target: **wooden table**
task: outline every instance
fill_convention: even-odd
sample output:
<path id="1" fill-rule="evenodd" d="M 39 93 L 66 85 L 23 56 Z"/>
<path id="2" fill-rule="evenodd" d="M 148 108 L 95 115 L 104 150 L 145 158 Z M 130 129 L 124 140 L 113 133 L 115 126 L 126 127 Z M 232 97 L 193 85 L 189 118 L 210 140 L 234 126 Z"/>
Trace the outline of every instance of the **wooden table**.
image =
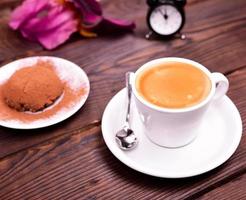
<path id="1" fill-rule="evenodd" d="M 133 0 L 129 1 L 121 0 L 106 0 L 102 2 L 105 13 L 114 16 L 134 19 L 137 25 L 135 32 L 130 34 L 100 36 L 94 39 L 85 39 L 75 34 L 67 43 L 52 51 L 47 51 L 37 44 L 29 42 L 22 38 L 20 34 L 9 29 L 7 23 L 11 10 L 21 2 L 18 0 L 0 0 L 0 66 L 9 62 L 26 56 L 45 55 L 63 57 L 79 65 L 87 72 L 91 82 L 91 93 L 86 103 L 78 113 L 69 119 L 57 125 L 37 130 L 22 131 L 0 128 L 0 200 L 29 199 L 183 199 L 246 199 L 246 139 L 244 135 L 235 154 L 226 163 L 214 170 L 205 174 L 191 178 L 173 180 L 155 178 L 135 171 L 127 167 L 115 158 L 108 149 L 103 140 L 101 130 L 101 117 L 107 103 L 124 85 L 124 72 L 135 70 L 144 63 L 152 59 L 169 56 L 183 57 L 195 60 L 203 64 L 212 71 L 218 71 L 223 73 L 229 78 L 230 84 L 229 97 L 236 103 L 245 126 L 246 113 L 246 0 L 227 1 L 223 0 L 189 0 L 186 7 L 187 21 L 183 31 L 187 35 L 187 40 L 174 39 L 169 41 L 153 40 L 148 41 L 143 37 L 148 30 L 145 23 L 145 16 L 147 7 L 144 0 Z"/>

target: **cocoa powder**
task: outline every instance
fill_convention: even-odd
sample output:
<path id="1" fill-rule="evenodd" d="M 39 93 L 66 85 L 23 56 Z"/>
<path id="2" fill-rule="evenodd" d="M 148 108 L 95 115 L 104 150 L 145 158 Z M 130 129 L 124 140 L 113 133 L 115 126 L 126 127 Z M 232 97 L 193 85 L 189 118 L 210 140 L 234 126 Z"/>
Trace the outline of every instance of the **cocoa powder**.
<path id="1" fill-rule="evenodd" d="M 21 112 L 8 106 L 6 103 L 4 99 L 3 90 L 5 86 L 5 83 L 1 85 L 0 86 L 0 120 L 13 120 L 20 121 L 26 123 L 32 122 L 38 120 L 47 119 L 55 115 L 62 110 L 67 109 L 68 109 L 80 101 L 84 95 L 88 92 L 87 89 L 89 88 L 83 88 L 81 83 L 81 87 L 75 89 L 71 88 L 70 84 L 65 81 L 63 81 L 63 94 L 58 98 L 54 104 L 47 108 L 41 111 L 37 112 Z"/>
<path id="2" fill-rule="evenodd" d="M 20 112 L 14 109 L 9 107 L 5 102 L 3 98 L 2 91 L 3 85 L 0 85 L 0 119 L 3 120 L 16 120 L 24 122 L 29 122 L 41 119 L 46 119 L 54 115 L 63 108 L 69 107 L 72 104 L 76 103 L 81 97 L 85 92 L 83 88 L 75 92 L 65 84 L 64 87 L 64 91 L 60 101 L 56 104 L 42 111 L 36 113 L 26 112 Z"/>

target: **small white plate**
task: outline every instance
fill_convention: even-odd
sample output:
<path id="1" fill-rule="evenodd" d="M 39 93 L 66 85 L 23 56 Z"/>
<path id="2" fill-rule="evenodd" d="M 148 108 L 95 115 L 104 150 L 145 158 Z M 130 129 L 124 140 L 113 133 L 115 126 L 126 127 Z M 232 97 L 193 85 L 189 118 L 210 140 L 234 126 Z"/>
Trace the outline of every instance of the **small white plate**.
<path id="1" fill-rule="evenodd" d="M 19 129 L 33 129 L 45 127 L 58 123 L 68 118 L 77 112 L 84 104 L 87 99 L 89 94 L 90 88 L 89 80 L 85 72 L 77 65 L 67 60 L 57 57 L 41 56 L 39 57 L 29 57 L 22 59 L 17 60 L 6 65 L 0 68 L 0 84 L 2 84 L 8 80 L 13 73 L 17 70 L 27 66 L 31 66 L 37 63 L 38 60 L 46 61 L 51 61 L 54 65 L 55 70 L 59 78 L 69 84 L 70 88 L 74 90 L 83 87 L 85 93 L 79 97 L 77 101 L 72 103 L 68 108 L 62 108 L 55 114 L 46 119 L 40 119 L 28 122 L 22 122 L 21 120 L 15 119 L 11 120 L 11 119 L 5 120 L 7 119 L 0 119 L 0 125 L 5 127 Z M 46 109 L 52 109 L 52 106 L 56 106 L 56 102 L 55 104 Z M 57 102 L 63 98 L 63 94 L 57 101 Z"/>
<path id="2" fill-rule="evenodd" d="M 138 146 L 134 149 L 130 151 L 122 151 L 117 145 L 115 141 L 115 133 L 123 127 L 125 117 L 127 101 L 126 96 L 126 91 L 124 88 L 112 98 L 105 109 L 102 120 L 102 133 L 107 146 L 114 155 L 122 162 L 128 166 L 140 172 L 157 177 L 168 178 L 181 178 L 195 176 L 209 171 L 217 167 L 229 159 L 239 145 L 242 133 L 242 123 L 239 112 L 231 100 L 226 96 L 219 101 L 212 103 L 206 113 L 199 132 L 197 137 L 193 142 L 186 146 L 172 149 L 161 147 L 153 143 L 145 136 L 142 125 L 135 107 L 134 102 L 132 102 L 131 119 L 131 125 L 139 140 Z"/>

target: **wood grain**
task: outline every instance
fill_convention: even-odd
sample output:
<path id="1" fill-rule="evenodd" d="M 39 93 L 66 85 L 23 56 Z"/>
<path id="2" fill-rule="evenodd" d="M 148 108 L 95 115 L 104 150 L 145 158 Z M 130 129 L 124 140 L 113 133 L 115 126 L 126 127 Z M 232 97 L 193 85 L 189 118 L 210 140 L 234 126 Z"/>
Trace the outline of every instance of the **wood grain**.
<path id="1" fill-rule="evenodd" d="M 0 199 L 111 199 L 200 199 L 228 199 L 245 198 L 246 192 L 242 189 L 245 183 L 246 163 L 246 140 L 244 134 L 238 150 L 227 162 L 218 168 L 206 174 L 192 178 L 175 180 L 154 178 L 137 172 L 120 163 L 108 150 L 102 138 L 100 127 L 102 114 L 107 103 L 124 85 L 124 72 L 129 71 L 134 71 L 144 63 L 152 59 L 168 56 L 186 57 L 202 63 L 212 71 L 218 71 L 226 74 L 230 82 L 229 96 L 239 109 L 243 121 L 244 131 L 246 127 L 246 64 L 246 4 L 244 0 L 227 1 L 219 0 L 190 0 L 186 7 L 187 21 L 183 31 L 188 36 L 186 40 L 175 39 L 168 41 L 163 41 L 157 38 L 145 40 L 144 36 L 148 31 L 145 22 L 146 8 L 145 1 L 139 0 L 129 1 L 119 0 L 115 1 L 103 0 L 104 13 L 108 16 L 121 17 L 136 20 L 137 28 L 134 33 L 101 35 L 94 39 L 85 39 L 75 34 L 63 45 L 52 51 L 47 51 L 38 44 L 24 40 L 20 34 L 11 30 L 7 24 L 11 10 L 22 1 L 18 0 L 0 0 L 0 66 L 16 59 L 28 56 L 44 55 L 56 56 L 68 59 L 82 67 L 88 73 L 91 83 L 91 92 L 88 100 L 82 109 L 75 115 L 62 123 L 44 129 L 24 131 L 0 128 Z M 229 192 L 235 187 L 235 191 Z"/>
<path id="2" fill-rule="evenodd" d="M 245 53 L 243 48 L 245 41 L 243 38 L 245 31 L 246 6 L 243 0 L 230 1 L 226 3 L 222 0 L 218 0 L 212 1 L 213 5 L 211 5 L 211 1 L 205 1 L 202 3 L 191 4 L 191 6 L 187 6 L 187 22 L 184 29 L 187 34 L 188 39 L 184 41 L 179 40 L 165 41 L 153 40 L 149 41 L 145 40 L 144 36 L 148 29 L 145 22 L 145 17 L 147 8 L 144 1 L 131 1 L 127 2 L 121 0 L 116 3 L 109 3 L 112 1 L 106 1 L 105 6 L 105 15 L 120 16 L 126 16 L 130 19 L 134 19 L 137 24 L 137 28 L 134 34 L 101 36 L 96 39 L 83 39 L 77 35 L 74 35 L 69 42 L 57 49 L 51 52 L 44 51 L 39 45 L 25 41 L 19 34 L 15 33 L 8 28 L 6 24 L 0 32 L 0 39 L 3 41 L 0 52 L 2 63 L 6 63 L 13 59 L 26 56 L 44 54 L 60 56 L 76 62 L 80 65 L 86 67 L 91 70 L 102 65 L 107 65 L 110 60 L 109 64 L 115 66 L 121 64 L 124 69 L 127 65 L 131 69 L 133 64 L 135 69 L 142 64 L 150 59 L 165 56 L 180 56 L 195 59 L 213 70 L 218 70 L 224 72 L 228 69 L 236 68 L 240 66 L 239 61 L 232 56 L 232 52 L 245 61 L 243 56 Z M 216 63 L 211 61 L 216 57 Z M 229 13 L 229 18 L 224 12 Z M 237 13 L 240 9 L 240 15 Z M 87 52 L 93 52 L 93 55 Z M 89 65 L 93 63 L 93 67 Z M 232 67 L 230 63 L 234 64 Z"/>
<path id="3" fill-rule="evenodd" d="M 211 200 L 209 199 L 218 200 L 222 200 L 220 199 L 227 200 L 241 200 L 246 199 L 245 185 L 246 183 L 246 174 L 239 176 L 239 177 L 224 185 L 208 193 L 207 193 L 200 198 L 200 200 Z"/>
<path id="4" fill-rule="evenodd" d="M 88 100 L 84 107 L 74 116 L 60 125 L 54 126 L 50 128 L 36 131 L 19 131 L 2 128 L 0 128 L 0 146 L 5 147 L 0 153 L 0 157 L 16 152 L 19 150 L 57 136 L 100 120 L 104 109 L 107 103 L 114 94 L 119 90 L 124 87 L 124 73 L 127 71 L 133 71 L 146 62 L 152 59 L 165 56 L 179 56 L 193 59 L 200 62 L 213 71 L 218 71 L 226 73 L 238 69 L 245 65 L 246 60 L 245 53 L 246 38 L 242 36 L 246 35 L 246 21 L 241 19 L 246 18 L 246 7 L 244 1 L 237 0 L 233 3 L 223 3 L 223 9 L 216 5 L 222 5 L 222 0 L 215 0 L 209 13 L 204 11 L 211 7 L 211 1 L 193 1 L 190 6 L 187 6 L 187 23 L 184 31 L 187 32 L 188 39 L 184 41 L 180 40 L 162 41 L 156 40 L 146 41 L 143 36 L 148 31 L 144 21 L 145 20 L 146 4 L 142 1 L 120 1 L 114 2 L 108 1 L 104 1 L 105 13 L 122 16 L 127 12 L 129 14 L 128 18 L 135 18 L 138 26 L 134 34 L 101 36 L 94 39 L 82 39 L 76 35 L 64 45 L 53 51 L 46 51 L 36 44 L 27 42 L 16 33 L 8 29 L 6 23 L 0 27 L 0 40 L 3 41 L 0 45 L 0 59 L 4 63 L 17 58 L 25 56 L 46 55 L 62 57 L 71 60 L 80 66 L 88 73 L 91 83 L 91 92 Z M 229 19 L 224 13 L 231 10 Z M 241 16 L 235 11 L 240 9 L 242 12 Z M 201 27 L 194 24 L 201 23 Z M 28 135 L 23 138 L 23 134 Z"/>
<path id="5" fill-rule="evenodd" d="M 2 179 L 0 194 L 3 199 L 24 199 L 22 198 L 33 199 L 39 198 L 46 199 L 71 199 L 76 198 L 89 199 L 93 197 L 100 199 L 106 199 L 110 198 L 115 199 L 161 199 L 165 198 L 172 199 L 185 199 L 187 195 L 220 183 L 227 176 L 234 176 L 234 174 L 240 166 L 235 165 L 244 155 L 235 154 L 232 160 L 221 168 L 206 175 L 197 178 L 181 180 L 171 180 L 159 179 L 143 175 L 128 168 L 123 165 L 111 155 L 105 147 L 99 134 L 97 129 L 92 129 L 89 133 L 85 132 L 74 135 L 68 138 L 64 138 L 47 143 L 17 154 L 11 158 L 3 161 L 1 167 L 1 181 Z M 129 193 L 125 194 L 126 188 L 131 188 Z M 90 137 L 91 134 L 97 134 L 97 137 Z"/>
<path id="6" fill-rule="evenodd" d="M 4 199 L 21 199 L 25 198 L 30 199 L 75 199 L 79 198 L 84 199 L 155 199 L 183 199 L 197 197 L 226 183 L 246 172 L 246 138 L 243 136 L 240 146 L 232 158 L 220 167 L 206 174 L 192 178 L 177 180 L 160 179 L 141 174 L 125 166 L 121 163 L 109 152 L 104 143 L 101 135 L 100 126 L 97 125 L 81 131 L 74 131 L 67 135 L 66 134 L 27 149 L 25 149 L 5 158 L 0 161 L 0 196 Z M 242 82 L 246 77 L 246 68 L 230 75 L 231 90 L 228 95 L 233 99 L 240 110 L 246 106 L 245 99 L 239 94 L 246 92 L 246 81 Z M 246 113 L 242 113 L 242 117 L 245 125 Z"/>

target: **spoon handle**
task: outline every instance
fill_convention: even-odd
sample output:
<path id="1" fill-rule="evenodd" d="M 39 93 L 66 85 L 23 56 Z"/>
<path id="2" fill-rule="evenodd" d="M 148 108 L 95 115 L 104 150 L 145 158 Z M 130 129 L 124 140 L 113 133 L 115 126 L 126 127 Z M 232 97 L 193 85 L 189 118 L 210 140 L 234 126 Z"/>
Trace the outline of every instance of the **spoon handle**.
<path id="1" fill-rule="evenodd" d="M 131 101 L 132 91 L 132 87 L 130 81 L 130 77 L 132 73 L 133 72 L 127 72 L 125 76 L 126 82 L 127 93 L 128 99 L 127 111 L 126 118 L 126 124 L 129 128 L 130 126 L 129 122 L 130 120 L 130 111 Z"/>

